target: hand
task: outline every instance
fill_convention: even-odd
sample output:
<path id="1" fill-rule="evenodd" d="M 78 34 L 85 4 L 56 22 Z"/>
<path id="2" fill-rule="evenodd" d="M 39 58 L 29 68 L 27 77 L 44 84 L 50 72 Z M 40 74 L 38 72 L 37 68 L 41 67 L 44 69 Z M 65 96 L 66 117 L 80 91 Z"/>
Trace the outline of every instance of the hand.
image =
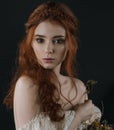
<path id="1" fill-rule="evenodd" d="M 75 118 L 79 118 L 77 119 L 81 122 L 80 123 L 85 121 L 89 119 L 90 119 L 90 118 L 94 113 L 94 103 L 93 105 L 92 100 L 86 100 L 84 103 L 80 104 L 79 105 L 75 111 L 75 113 L 76 111 Z"/>

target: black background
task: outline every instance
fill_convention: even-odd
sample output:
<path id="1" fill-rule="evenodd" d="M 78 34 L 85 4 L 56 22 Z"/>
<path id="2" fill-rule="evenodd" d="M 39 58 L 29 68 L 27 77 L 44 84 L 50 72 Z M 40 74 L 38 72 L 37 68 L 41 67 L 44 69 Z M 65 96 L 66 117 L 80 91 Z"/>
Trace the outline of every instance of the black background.
<path id="1" fill-rule="evenodd" d="M 102 119 L 106 119 L 110 123 L 114 123 L 114 57 L 113 59 L 114 53 L 114 37 L 113 39 L 114 31 L 114 13 L 113 15 L 114 7 L 114 1 L 104 0 L 54 0 L 59 1 L 66 3 L 71 9 L 78 18 L 79 20 L 79 29 L 80 33 L 79 40 L 80 38 L 79 45 L 78 58 L 79 78 L 84 82 L 90 79 L 93 79 L 98 81 L 97 85 L 94 86 L 89 96 L 93 101 L 101 110 L 104 108 Z M 13 115 L 12 110 L 7 110 L 3 104 L 3 100 L 9 87 L 10 81 L 12 77 L 12 73 L 15 67 L 15 61 L 17 49 L 17 45 L 24 35 L 25 34 L 24 25 L 26 22 L 29 15 L 38 5 L 47 0 L 20 0 L 10 1 L 6 0 L 0 4 L 1 8 L 0 22 L 1 22 L 0 26 L 0 30 L 1 34 L 0 35 L 0 130 L 14 130 L 14 126 Z M 103 104 L 103 108 L 102 105 L 100 105 Z"/>

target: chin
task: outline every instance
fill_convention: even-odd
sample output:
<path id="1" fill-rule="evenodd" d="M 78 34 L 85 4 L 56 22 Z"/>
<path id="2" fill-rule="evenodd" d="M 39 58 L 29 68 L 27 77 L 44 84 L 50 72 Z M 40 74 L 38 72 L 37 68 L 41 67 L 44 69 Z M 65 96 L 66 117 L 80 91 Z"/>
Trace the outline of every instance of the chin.
<path id="1" fill-rule="evenodd" d="M 52 66 L 43 66 L 43 68 L 48 69 L 54 69 L 56 67 Z"/>

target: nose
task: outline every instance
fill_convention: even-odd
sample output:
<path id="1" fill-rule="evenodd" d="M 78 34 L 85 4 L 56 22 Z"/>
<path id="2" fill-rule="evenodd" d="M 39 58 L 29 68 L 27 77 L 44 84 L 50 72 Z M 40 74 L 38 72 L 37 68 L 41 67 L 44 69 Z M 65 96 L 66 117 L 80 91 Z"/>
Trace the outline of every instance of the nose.
<path id="1" fill-rule="evenodd" d="M 50 42 L 48 43 L 47 43 L 44 49 L 45 52 L 49 54 L 52 53 L 54 53 L 54 47 L 52 43 Z"/>

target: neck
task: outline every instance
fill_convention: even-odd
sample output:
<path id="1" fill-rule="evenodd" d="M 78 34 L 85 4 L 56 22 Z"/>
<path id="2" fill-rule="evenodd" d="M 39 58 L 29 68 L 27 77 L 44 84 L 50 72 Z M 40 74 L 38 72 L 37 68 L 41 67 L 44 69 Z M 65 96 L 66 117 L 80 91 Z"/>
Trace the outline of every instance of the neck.
<path id="1" fill-rule="evenodd" d="M 57 67 L 56 65 L 56 69 L 55 67 L 53 71 L 54 71 L 54 72 L 57 76 L 58 78 L 61 74 L 60 73 L 60 69 L 61 65 L 60 63 Z"/>

